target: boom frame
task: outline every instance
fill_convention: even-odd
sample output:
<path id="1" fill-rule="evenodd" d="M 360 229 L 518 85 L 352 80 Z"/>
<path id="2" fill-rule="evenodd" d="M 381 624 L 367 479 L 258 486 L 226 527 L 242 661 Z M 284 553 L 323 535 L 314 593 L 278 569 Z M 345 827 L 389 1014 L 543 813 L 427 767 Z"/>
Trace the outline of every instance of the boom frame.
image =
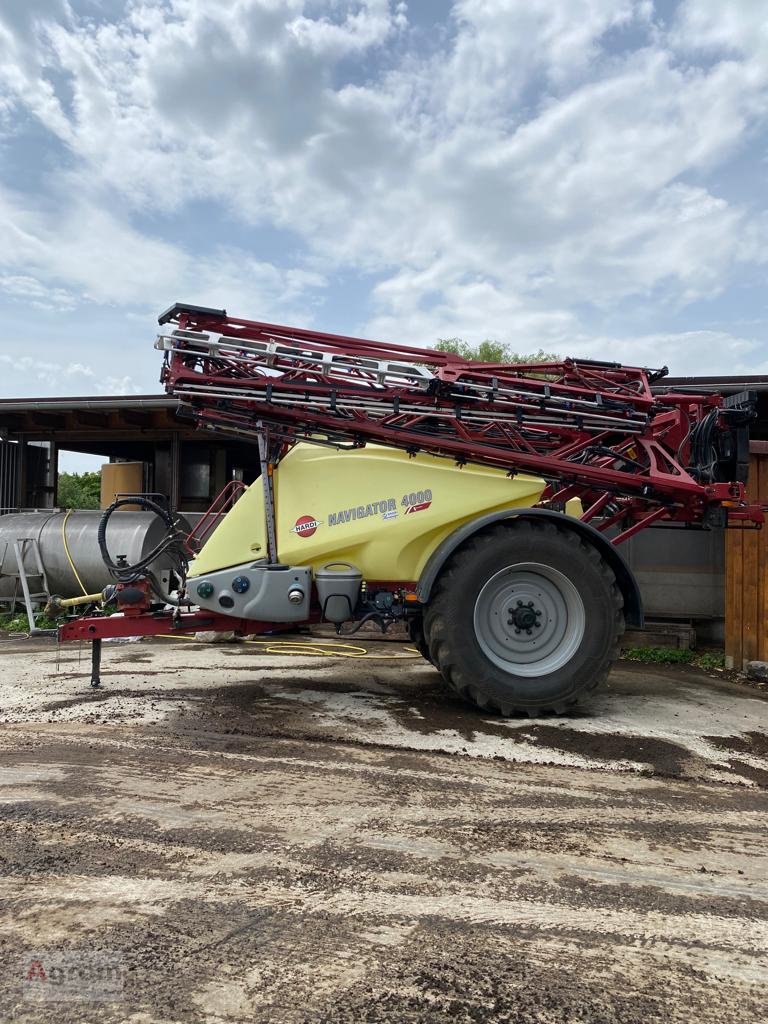
<path id="1" fill-rule="evenodd" d="M 763 509 L 747 500 L 744 481 L 707 478 L 705 468 L 691 465 L 692 437 L 707 418 L 713 435 L 749 418 L 748 402 L 731 409 L 718 394 L 656 393 L 651 388 L 668 372 L 585 359 L 518 365 L 475 362 L 451 353 L 230 317 L 225 311 L 177 304 L 160 316 L 160 325 L 173 327 L 159 336 L 156 347 L 165 353 L 161 381 L 202 428 L 258 441 L 266 429 L 286 450 L 299 440 L 352 448 L 371 443 L 451 458 L 459 465 L 471 462 L 543 477 L 548 484 L 540 504 L 557 509 L 576 496 L 583 501 L 583 518 L 602 530 L 617 527 L 614 543 L 620 543 L 647 526 L 662 521 L 703 525 L 763 525 Z"/>

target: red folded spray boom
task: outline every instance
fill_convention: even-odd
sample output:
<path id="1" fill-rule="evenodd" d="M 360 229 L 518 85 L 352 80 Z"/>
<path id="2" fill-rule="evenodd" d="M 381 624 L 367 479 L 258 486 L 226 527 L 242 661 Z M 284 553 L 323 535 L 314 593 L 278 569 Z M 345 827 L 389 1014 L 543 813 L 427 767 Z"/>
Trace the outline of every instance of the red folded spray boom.
<path id="1" fill-rule="evenodd" d="M 693 395 L 664 392 L 658 383 L 667 372 L 573 358 L 545 364 L 501 365 L 469 361 L 451 353 L 359 339 L 228 317 L 225 311 L 177 304 L 159 318 L 166 329 L 155 346 L 166 353 L 161 382 L 187 407 L 201 427 L 255 439 L 266 432 L 285 447 L 302 440 L 341 447 L 360 446 L 368 442 L 501 468 L 511 475 L 525 471 L 548 481 L 541 503 L 554 508 L 577 496 L 585 508 L 583 519 L 603 530 L 618 526 L 615 544 L 658 520 L 717 526 L 764 522 L 763 509 L 746 501 L 745 484 L 748 459 L 748 421 L 754 416 L 752 396 Z"/>

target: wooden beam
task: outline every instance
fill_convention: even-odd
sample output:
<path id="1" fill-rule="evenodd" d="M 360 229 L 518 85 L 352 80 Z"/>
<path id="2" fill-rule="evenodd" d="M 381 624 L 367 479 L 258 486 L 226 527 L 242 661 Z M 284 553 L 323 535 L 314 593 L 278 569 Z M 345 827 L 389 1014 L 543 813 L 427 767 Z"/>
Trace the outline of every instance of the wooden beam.
<path id="1" fill-rule="evenodd" d="M 108 414 L 81 410 L 74 410 L 72 416 L 73 424 L 89 427 L 94 427 L 100 429 L 105 429 L 109 427 L 110 421 Z"/>
<path id="2" fill-rule="evenodd" d="M 43 412 L 31 410 L 30 412 L 25 414 L 25 420 L 24 429 L 26 433 L 38 432 L 42 429 L 49 430 L 58 430 L 63 429 L 66 425 L 66 417 L 61 414 Z"/>
<path id="3" fill-rule="evenodd" d="M 119 420 L 128 425 L 137 427 L 146 428 L 151 426 L 151 415 L 147 412 L 135 410 L 122 409 L 118 411 Z"/>

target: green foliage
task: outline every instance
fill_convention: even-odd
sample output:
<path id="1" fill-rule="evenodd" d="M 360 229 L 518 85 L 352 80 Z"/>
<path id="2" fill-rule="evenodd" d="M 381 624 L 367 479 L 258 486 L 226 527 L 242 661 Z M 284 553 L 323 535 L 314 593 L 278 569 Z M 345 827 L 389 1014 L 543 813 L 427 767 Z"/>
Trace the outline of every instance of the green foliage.
<path id="1" fill-rule="evenodd" d="M 91 510 L 99 509 L 100 503 L 101 478 L 99 472 L 85 472 L 83 473 L 60 473 L 58 480 L 58 505 L 63 508 L 67 508 Z"/>
<path id="2" fill-rule="evenodd" d="M 626 648 L 622 653 L 622 657 L 628 660 L 646 663 L 667 664 L 691 664 L 695 658 L 695 652 L 688 649 L 646 647 Z"/>
<path id="3" fill-rule="evenodd" d="M 725 666 L 725 659 L 723 654 L 716 652 L 708 652 L 700 653 L 687 649 L 646 647 L 626 648 L 622 653 L 622 657 L 627 660 L 651 664 L 689 664 L 705 671 L 723 670 Z"/>
<path id="4" fill-rule="evenodd" d="M 725 669 L 725 655 L 721 653 L 710 652 L 706 652 L 698 656 L 695 663 L 697 667 L 708 671 Z"/>
<path id="5" fill-rule="evenodd" d="M 29 632 L 29 625 L 26 613 L 22 613 L 14 612 L 0 615 L 0 629 L 12 633 Z M 36 617 L 36 628 L 43 629 L 52 629 L 57 627 L 57 622 L 42 614 Z"/>
<path id="6" fill-rule="evenodd" d="M 435 346 L 438 351 L 455 353 L 466 359 L 470 359 L 493 363 L 516 364 L 538 363 L 556 361 L 560 359 L 559 355 L 548 353 L 541 349 L 533 353 L 523 354 L 513 351 L 510 346 L 500 342 L 488 339 L 475 346 L 464 341 L 459 337 L 440 339 Z"/>

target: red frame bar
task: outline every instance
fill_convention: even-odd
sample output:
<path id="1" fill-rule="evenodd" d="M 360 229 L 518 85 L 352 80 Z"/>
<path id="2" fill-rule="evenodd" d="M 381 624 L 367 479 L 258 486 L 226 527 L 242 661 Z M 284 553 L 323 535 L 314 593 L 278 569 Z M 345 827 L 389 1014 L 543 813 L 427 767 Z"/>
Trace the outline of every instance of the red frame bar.
<path id="1" fill-rule="evenodd" d="M 247 485 L 242 480 L 230 480 L 214 499 L 211 505 L 188 535 L 184 544 L 191 555 L 199 552 L 210 534 L 218 524 L 218 518 L 230 510 L 242 494 L 247 489 Z"/>
<path id="2" fill-rule="evenodd" d="M 245 635 L 291 630 L 305 623 L 277 623 L 243 619 L 209 612 L 183 612 L 176 617 L 173 612 L 147 613 L 131 616 L 93 616 L 70 620 L 58 628 L 58 637 L 61 642 L 90 640 L 178 633 L 182 635 L 192 632 L 234 632 Z M 319 614 L 308 617 L 307 622 L 319 621 Z"/>

